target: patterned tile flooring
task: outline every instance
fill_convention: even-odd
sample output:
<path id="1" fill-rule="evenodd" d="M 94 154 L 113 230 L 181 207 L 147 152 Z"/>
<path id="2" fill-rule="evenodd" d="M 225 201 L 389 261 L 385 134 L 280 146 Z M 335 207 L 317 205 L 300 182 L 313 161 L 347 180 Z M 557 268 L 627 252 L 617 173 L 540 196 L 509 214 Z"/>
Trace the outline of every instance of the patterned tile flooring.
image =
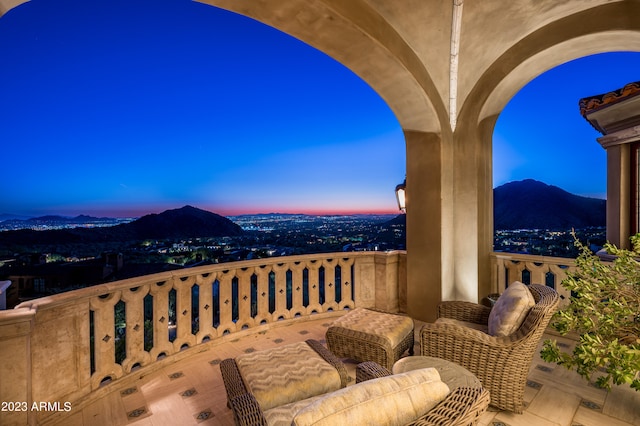
<path id="1" fill-rule="evenodd" d="M 71 426 L 118 425 L 136 426 L 185 425 L 233 425 L 232 413 L 226 406 L 226 397 L 218 364 L 225 358 L 311 338 L 324 342 L 325 330 L 333 319 L 325 317 L 317 320 L 291 323 L 234 338 L 200 353 L 195 354 L 156 371 L 142 376 L 129 386 L 115 389 L 96 402 L 77 410 L 58 424 Z M 532 364 L 525 396 L 527 407 L 525 413 L 520 415 L 489 409 L 480 420 L 479 426 L 545 426 L 549 425 L 572 426 L 616 426 L 631 425 L 640 426 L 640 392 L 620 388 L 608 393 L 589 384 L 575 373 L 545 362 L 536 356 Z M 355 377 L 355 362 L 345 359 L 350 376 Z M 571 341 L 554 336 L 562 344 L 571 346 Z M 416 332 L 421 327 L 416 322 Z"/>

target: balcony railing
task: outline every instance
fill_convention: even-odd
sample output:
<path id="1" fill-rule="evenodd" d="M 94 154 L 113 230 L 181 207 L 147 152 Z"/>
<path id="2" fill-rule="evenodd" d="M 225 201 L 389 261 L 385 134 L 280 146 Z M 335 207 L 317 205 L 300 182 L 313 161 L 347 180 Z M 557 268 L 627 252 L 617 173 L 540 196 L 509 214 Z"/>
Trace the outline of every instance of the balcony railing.
<path id="1" fill-rule="evenodd" d="M 64 411 L 65 403 L 73 403 L 74 410 L 108 394 L 112 383 L 127 386 L 142 374 L 147 374 L 193 354 L 212 349 L 216 344 L 246 333 L 320 315 L 338 315 L 342 310 L 358 306 L 392 311 L 406 311 L 406 252 L 361 252 L 322 254 L 272 258 L 212 265 L 145 276 L 96 286 L 26 302 L 12 310 L 0 312 L 0 396 L 2 400 L 15 402 L 28 409 L 2 413 L 2 424 L 42 424 L 66 414 L 55 410 L 33 411 L 32 404 L 48 403 Z M 570 294 L 559 284 L 576 264 L 570 259 L 503 253 L 491 253 L 492 291 L 500 294 L 512 280 L 545 284 L 555 288 L 568 304 Z"/>
<path id="2" fill-rule="evenodd" d="M 113 382 L 124 384 L 140 376 L 195 353 L 211 349 L 217 343 L 236 336 L 246 330 L 254 331 L 259 327 L 271 327 L 295 318 L 303 320 L 314 315 L 335 315 L 342 310 L 359 306 L 394 311 L 402 310 L 406 301 L 406 254 L 401 251 L 321 254 L 263 259 L 213 265 L 151 275 L 96 286 L 22 303 L 16 309 L 0 313 L 0 399 L 20 404 L 10 411 L 2 413 L 2 424 L 42 424 L 64 414 L 65 403 L 72 403 L 75 410 L 105 395 Z M 32 405 L 44 403 L 57 410 L 33 410 Z"/>
<path id="3" fill-rule="evenodd" d="M 546 285 L 555 289 L 558 293 L 561 299 L 561 306 L 566 305 L 570 299 L 570 292 L 561 286 L 561 282 L 567 277 L 567 273 L 575 269 L 575 259 L 532 255 L 517 254 L 509 253 L 495 252 L 491 254 L 492 276 L 492 293 L 502 293 L 508 284 L 517 280 L 527 284 L 533 283 Z"/>

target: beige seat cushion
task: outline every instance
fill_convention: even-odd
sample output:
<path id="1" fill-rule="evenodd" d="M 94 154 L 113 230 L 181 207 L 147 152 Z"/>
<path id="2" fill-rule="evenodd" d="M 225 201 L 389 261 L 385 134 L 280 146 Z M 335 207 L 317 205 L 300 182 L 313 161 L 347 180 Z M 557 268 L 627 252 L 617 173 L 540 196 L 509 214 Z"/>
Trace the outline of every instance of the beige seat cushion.
<path id="1" fill-rule="evenodd" d="M 393 365 L 392 370 L 393 374 L 397 374 L 415 370 L 422 368 L 435 368 L 438 372 L 441 380 L 452 390 L 461 387 L 472 387 L 481 388 L 482 384 L 476 376 L 465 368 L 458 364 L 441 358 L 425 356 L 409 356 L 399 360 Z"/>
<path id="2" fill-rule="evenodd" d="M 263 412 L 264 417 L 268 426 L 291 426 L 292 420 L 298 412 L 312 403 L 326 396 L 324 395 L 320 395 L 313 397 L 272 408 Z"/>
<path id="3" fill-rule="evenodd" d="M 315 401 L 297 413 L 291 424 L 296 426 L 375 425 L 404 425 L 424 415 L 447 396 L 450 390 L 448 386 L 440 380 L 438 372 L 433 368 L 426 368 L 366 381 L 341 389 Z"/>
<path id="4" fill-rule="evenodd" d="M 331 326 L 339 327 L 372 335 L 384 337 L 393 349 L 398 345 L 406 338 L 408 334 L 413 332 L 414 325 L 413 321 L 410 317 L 401 315 L 379 312 L 361 308 L 356 308 L 334 321 Z"/>
<path id="5" fill-rule="evenodd" d="M 535 304 L 535 300 L 528 287 L 519 281 L 515 281 L 508 286 L 504 293 L 500 296 L 491 310 L 488 321 L 488 333 L 493 336 L 497 336 L 501 337 L 508 336 L 517 331 L 525 319 L 530 310 Z"/>
<path id="6" fill-rule="evenodd" d="M 304 341 L 238 356 L 235 360 L 246 386 L 255 397 L 263 411 L 282 405 L 333 391 L 341 388 L 340 376 L 335 367 L 328 363 Z"/>
<path id="7" fill-rule="evenodd" d="M 484 324 L 480 324 L 471 322 L 458 320 L 444 317 L 440 317 L 434 322 L 441 324 L 449 324 L 466 327 L 481 331 L 488 334 L 488 325 Z"/>

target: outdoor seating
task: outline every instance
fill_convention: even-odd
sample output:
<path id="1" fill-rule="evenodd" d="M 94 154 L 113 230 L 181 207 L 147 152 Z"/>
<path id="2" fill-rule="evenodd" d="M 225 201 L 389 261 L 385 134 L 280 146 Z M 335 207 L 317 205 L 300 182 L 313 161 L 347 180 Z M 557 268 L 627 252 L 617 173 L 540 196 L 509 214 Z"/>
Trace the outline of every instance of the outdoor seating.
<path id="1" fill-rule="evenodd" d="M 446 301 L 439 304 L 438 319 L 435 323 L 425 324 L 420 331 L 421 355 L 440 358 L 456 363 L 473 373 L 491 393 L 491 406 L 521 414 L 524 408 L 524 392 L 529 369 L 535 352 L 546 328 L 559 303 L 559 297 L 555 290 L 546 286 L 533 284 L 529 286 L 514 282 L 498 299 L 492 308 L 483 305 L 460 301 Z M 529 308 L 525 305 L 509 311 L 514 293 L 520 292 L 522 288 L 528 290 L 533 299 L 533 306 Z"/>
<path id="2" fill-rule="evenodd" d="M 490 394 L 488 390 L 479 385 L 471 378 L 469 386 L 459 386 L 460 380 L 452 374 L 442 374 L 441 368 L 456 368 L 452 365 L 446 366 L 444 362 L 439 362 L 432 368 L 438 372 L 441 379 L 449 388 L 450 392 L 445 398 L 423 415 L 407 424 L 407 426 L 464 426 L 475 425 L 483 413 L 487 410 L 490 400 Z M 410 370 L 394 373 L 374 362 L 359 363 L 356 369 L 357 382 L 359 383 L 378 378 L 387 377 L 393 374 L 403 374 Z"/>
<path id="3" fill-rule="evenodd" d="M 266 406 L 260 401 L 261 397 L 246 386 L 233 360 L 225 360 L 221 366 L 225 386 L 230 397 L 228 406 L 233 410 L 235 425 L 251 425 L 288 426 L 349 424 L 353 425 L 392 424 L 417 426 L 422 425 L 473 425 L 489 404 L 489 393 L 481 387 L 461 387 L 453 389 L 442 379 L 436 368 L 421 368 L 394 375 L 387 369 L 374 362 L 363 363 L 357 366 L 357 383 L 343 388 L 278 405 Z M 291 384 L 293 388 L 299 385 Z"/>
<path id="4" fill-rule="evenodd" d="M 265 410 L 342 388 L 346 386 L 349 378 L 344 364 L 316 340 L 308 340 L 241 355 L 233 359 L 226 359 L 221 362 L 220 366 L 229 406 L 236 397 L 249 393 L 259 402 L 261 409 Z M 237 413 L 242 417 L 243 413 Z"/>
<path id="5" fill-rule="evenodd" d="M 408 350 L 411 356 L 414 352 L 414 324 L 412 319 L 407 316 L 376 311 L 368 309 L 356 308 L 333 322 L 327 330 L 326 335 L 327 345 L 330 351 L 340 358 L 349 358 L 360 362 L 373 361 L 389 369 Z"/>

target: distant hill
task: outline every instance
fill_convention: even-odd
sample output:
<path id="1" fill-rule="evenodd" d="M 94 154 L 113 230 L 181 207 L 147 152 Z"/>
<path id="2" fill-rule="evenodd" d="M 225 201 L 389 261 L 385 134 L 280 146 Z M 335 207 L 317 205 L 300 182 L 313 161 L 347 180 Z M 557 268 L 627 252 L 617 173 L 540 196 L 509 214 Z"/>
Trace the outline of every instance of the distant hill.
<path id="1" fill-rule="evenodd" d="M 387 227 L 394 226 L 402 226 L 406 225 L 406 215 L 404 214 L 400 214 L 388 221 L 384 222 L 381 226 Z"/>
<path id="2" fill-rule="evenodd" d="M 23 215 L 19 215 L 4 213 L 0 213 L 0 222 L 6 221 L 9 220 L 27 220 L 31 217 Z"/>
<path id="3" fill-rule="evenodd" d="M 66 223 L 71 224 L 93 223 L 106 222 L 110 222 L 114 220 L 113 218 L 103 217 L 94 217 L 85 215 L 81 215 L 74 217 L 70 217 L 55 215 L 51 215 L 36 217 L 23 218 L 7 215 L 0 215 L 0 222 L 19 224 L 24 224 L 33 225 L 44 224 L 54 222 L 60 224 Z M 2 217 L 6 217 L 7 219 L 2 220 Z"/>
<path id="4" fill-rule="evenodd" d="M 564 230 L 606 226 L 606 200 L 579 196 L 570 193 L 560 188 L 530 179 L 520 181 L 510 182 L 494 189 L 494 230 L 534 229 Z M 384 224 L 385 226 L 405 224 L 406 216 L 402 214 Z"/>
<path id="5" fill-rule="evenodd" d="M 179 209 L 169 210 L 159 214 L 152 214 L 144 216 L 132 222 L 109 227 L 88 229 L 84 228 L 65 229 L 45 231 L 21 230 L 0 232 L 0 245 L 9 245 L 18 244 L 22 245 L 45 244 L 74 243 L 95 243 L 129 241 L 152 239 L 171 239 L 199 237 L 237 236 L 243 233 L 241 227 L 226 218 L 219 215 L 190 206 L 186 206 Z"/>
<path id="6" fill-rule="evenodd" d="M 223 216 L 190 206 L 186 206 L 179 209 L 169 210 L 159 214 L 152 214 L 144 216 L 139 219 L 128 224 L 118 225 L 129 229 L 137 235 L 144 236 L 144 239 L 155 238 L 206 237 L 229 236 L 237 236 L 243 233 L 241 227 Z"/>
<path id="7" fill-rule="evenodd" d="M 494 230 L 524 229 L 554 229 L 563 230 L 573 228 L 577 229 L 582 228 L 606 225 L 606 200 L 579 196 L 570 193 L 560 188 L 530 179 L 520 181 L 510 182 L 494 189 Z"/>

